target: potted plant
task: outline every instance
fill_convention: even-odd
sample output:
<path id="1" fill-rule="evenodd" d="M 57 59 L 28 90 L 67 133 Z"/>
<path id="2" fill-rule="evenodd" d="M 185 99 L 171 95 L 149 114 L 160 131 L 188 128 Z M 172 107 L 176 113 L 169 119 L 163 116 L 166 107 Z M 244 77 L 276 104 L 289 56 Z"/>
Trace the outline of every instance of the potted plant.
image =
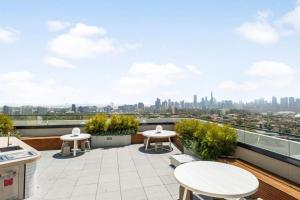
<path id="1" fill-rule="evenodd" d="M 109 119 L 104 115 L 96 115 L 87 122 L 85 126 L 85 130 L 92 135 L 92 147 L 101 147 L 122 146 L 131 144 L 131 135 L 136 133 L 139 127 L 139 122 L 137 118 L 133 116 L 117 115 L 112 115 Z"/>
<path id="2" fill-rule="evenodd" d="M 217 124 L 211 123 L 206 123 L 193 119 L 186 119 L 180 121 L 175 125 L 175 129 L 184 147 L 184 153 L 189 154 L 195 155 L 205 160 L 214 160 L 221 156 L 229 156 L 233 154 L 235 150 L 236 146 L 237 138 L 237 134 L 236 130 L 227 125 L 223 126 Z"/>
<path id="3" fill-rule="evenodd" d="M 0 114 L 0 137 L 5 137 L 9 135 L 12 136 L 16 137 L 20 137 L 20 136 L 16 130 L 13 125 L 13 122 L 11 118 L 6 115 L 2 114 Z"/>

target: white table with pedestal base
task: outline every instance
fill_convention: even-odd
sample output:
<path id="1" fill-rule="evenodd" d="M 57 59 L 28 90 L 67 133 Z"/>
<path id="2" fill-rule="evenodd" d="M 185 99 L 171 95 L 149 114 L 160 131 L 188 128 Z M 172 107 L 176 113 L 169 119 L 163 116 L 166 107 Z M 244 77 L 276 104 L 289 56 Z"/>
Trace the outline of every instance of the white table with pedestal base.
<path id="1" fill-rule="evenodd" d="M 91 136 L 91 135 L 86 133 L 82 133 L 78 135 L 69 134 L 61 136 L 60 139 L 63 141 L 73 141 L 74 145 L 72 152 L 73 150 L 73 156 L 76 156 L 76 152 L 80 150 L 79 148 L 78 150 L 78 141 L 89 139 Z"/>
<path id="2" fill-rule="evenodd" d="M 168 138 L 169 142 L 169 148 L 168 150 L 172 151 L 171 141 L 171 137 L 172 137 L 176 136 L 176 132 L 167 130 L 163 130 L 159 133 L 156 132 L 156 130 L 147 130 L 149 131 L 145 131 L 142 133 L 146 140 L 145 149 L 145 150 L 149 150 L 148 149 L 150 138 Z"/>
<path id="3" fill-rule="evenodd" d="M 249 196 L 253 194 L 258 190 L 259 184 L 258 180 L 254 175 L 247 171 L 238 167 L 231 165 L 217 162 L 207 161 L 197 161 L 188 163 L 179 166 L 175 169 L 174 174 L 176 179 L 180 184 L 180 200 L 191 200 L 193 197 L 192 192 L 195 192 L 197 194 L 203 195 L 215 198 L 234 199 L 238 199 Z"/>

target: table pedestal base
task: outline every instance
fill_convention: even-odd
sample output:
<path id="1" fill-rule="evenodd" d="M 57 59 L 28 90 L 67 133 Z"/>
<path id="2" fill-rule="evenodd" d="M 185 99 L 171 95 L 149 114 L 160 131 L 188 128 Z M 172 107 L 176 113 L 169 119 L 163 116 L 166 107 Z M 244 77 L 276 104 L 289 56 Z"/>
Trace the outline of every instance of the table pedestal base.
<path id="1" fill-rule="evenodd" d="M 192 191 L 190 191 L 187 189 L 181 186 L 180 185 L 179 192 L 179 200 L 193 200 L 193 195 Z"/>

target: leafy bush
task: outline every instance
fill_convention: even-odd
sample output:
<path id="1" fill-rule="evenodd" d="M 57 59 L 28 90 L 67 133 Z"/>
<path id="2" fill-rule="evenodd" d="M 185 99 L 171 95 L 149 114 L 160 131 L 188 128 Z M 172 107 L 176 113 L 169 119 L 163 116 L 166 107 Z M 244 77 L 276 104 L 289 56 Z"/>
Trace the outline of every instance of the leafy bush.
<path id="1" fill-rule="evenodd" d="M 139 122 L 136 117 L 132 116 L 118 115 L 112 115 L 109 120 L 108 122 L 107 131 L 108 132 L 112 134 L 122 135 L 133 134 L 137 132 L 139 126 Z"/>
<path id="2" fill-rule="evenodd" d="M 112 115 L 108 120 L 105 116 L 101 115 L 97 115 L 93 117 L 86 123 L 85 130 L 89 133 L 96 135 L 125 135 L 134 134 L 138 131 L 139 125 L 139 121 L 136 117 L 132 116 L 118 115 Z"/>
<path id="3" fill-rule="evenodd" d="M 11 136 L 19 137 L 19 135 L 16 131 L 13 125 L 13 122 L 11 118 L 3 114 L 0 114 L 0 137 L 5 136 L 7 136 L 9 132 Z"/>
<path id="4" fill-rule="evenodd" d="M 227 125 L 221 126 L 217 124 L 200 122 L 199 120 L 191 119 L 182 120 L 175 125 L 175 129 L 183 145 L 187 148 L 191 149 L 203 159 L 211 160 L 223 155 L 227 156 L 232 154 L 236 147 L 237 135 L 236 130 Z"/>
<path id="5" fill-rule="evenodd" d="M 178 134 L 179 138 L 180 139 L 182 144 L 187 148 L 191 149 L 195 145 L 196 139 L 196 133 L 199 129 L 200 125 L 200 121 L 199 120 L 191 119 L 183 119 L 175 124 L 175 130 Z"/>
<path id="6" fill-rule="evenodd" d="M 86 132 L 90 133 L 91 134 L 97 134 L 102 133 L 106 131 L 106 122 L 107 120 L 105 115 L 96 115 L 94 116 L 88 120 L 89 121 L 85 124 L 85 128 Z"/>

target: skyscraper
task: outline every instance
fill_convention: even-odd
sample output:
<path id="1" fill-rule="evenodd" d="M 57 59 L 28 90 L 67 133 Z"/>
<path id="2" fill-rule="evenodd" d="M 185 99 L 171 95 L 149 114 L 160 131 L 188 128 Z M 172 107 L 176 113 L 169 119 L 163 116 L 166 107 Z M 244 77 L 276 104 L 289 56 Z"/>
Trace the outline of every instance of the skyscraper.
<path id="1" fill-rule="evenodd" d="M 75 114 L 76 110 L 76 105 L 74 104 L 72 104 L 71 111 L 73 111 Z"/>
<path id="2" fill-rule="evenodd" d="M 277 99 L 274 95 L 272 98 L 272 106 L 275 107 L 277 106 Z"/>
<path id="3" fill-rule="evenodd" d="M 138 108 L 138 110 L 144 110 L 144 103 L 140 102 L 139 102 L 137 106 Z"/>
<path id="4" fill-rule="evenodd" d="M 160 109 L 161 103 L 161 101 L 158 97 L 155 102 L 155 109 L 158 110 Z"/>
<path id="5" fill-rule="evenodd" d="M 280 98 L 280 105 L 282 109 L 288 109 L 288 97 L 284 97 Z"/>
<path id="6" fill-rule="evenodd" d="M 197 96 L 196 93 L 193 97 L 193 103 L 195 109 L 197 106 Z"/>
<path id="7" fill-rule="evenodd" d="M 293 97 L 289 97 L 289 110 L 293 111 L 294 109 L 295 111 L 295 98 Z"/>

